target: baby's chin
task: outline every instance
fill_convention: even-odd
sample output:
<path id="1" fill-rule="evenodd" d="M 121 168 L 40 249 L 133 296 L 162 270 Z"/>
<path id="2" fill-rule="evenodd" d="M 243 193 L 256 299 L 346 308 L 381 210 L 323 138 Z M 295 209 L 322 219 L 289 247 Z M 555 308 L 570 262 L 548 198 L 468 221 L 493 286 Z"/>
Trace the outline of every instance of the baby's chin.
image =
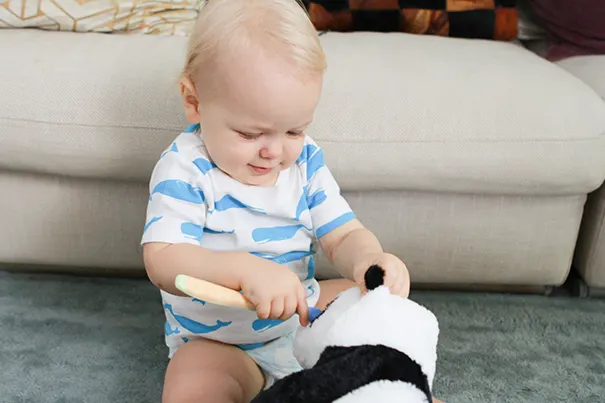
<path id="1" fill-rule="evenodd" d="M 246 170 L 233 174 L 223 171 L 226 174 L 235 180 L 245 185 L 251 186 L 268 187 L 274 186 L 277 181 L 279 174 L 283 169 L 275 169 L 269 173 L 260 175 L 258 174 L 252 174 Z"/>
<path id="2" fill-rule="evenodd" d="M 247 180 L 241 181 L 239 181 L 248 186 L 269 187 L 274 186 L 277 180 L 277 175 L 275 175 L 271 178 L 267 178 L 263 179 L 259 178 L 251 178 Z"/>

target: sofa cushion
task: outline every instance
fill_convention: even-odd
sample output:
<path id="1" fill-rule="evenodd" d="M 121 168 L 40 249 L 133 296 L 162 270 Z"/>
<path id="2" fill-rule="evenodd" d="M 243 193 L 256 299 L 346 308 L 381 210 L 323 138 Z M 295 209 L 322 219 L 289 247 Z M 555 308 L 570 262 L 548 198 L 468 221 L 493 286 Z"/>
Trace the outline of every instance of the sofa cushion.
<path id="1" fill-rule="evenodd" d="M 605 102 L 580 79 L 515 44 L 413 35 L 352 32 L 321 35 L 330 62 L 323 97 L 309 132 L 325 150 L 327 161 L 344 190 L 373 189 L 394 189 L 496 194 L 583 194 L 598 187 L 605 177 Z M 0 65 L 0 169 L 31 171 L 73 176 L 145 181 L 162 151 L 186 125 L 177 84 L 185 49 L 186 38 L 137 35 L 124 36 L 19 30 L 0 32 L 0 54 L 9 55 Z"/>
<path id="2" fill-rule="evenodd" d="M 580 79 L 594 90 L 605 101 L 605 55 L 593 55 L 591 56 L 580 56 L 568 58 L 557 62 L 557 64 Z"/>
<path id="3" fill-rule="evenodd" d="M 0 1 L 0 28 L 34 28 L 75 32 L 137 32 L 149 34 L 176 35 L 188 35 L 191 31 L 198 14 L 198 6 L 199 0 L 105 0 L 85 1 L 61 0 L 48 1 L 34 0 Z"/>

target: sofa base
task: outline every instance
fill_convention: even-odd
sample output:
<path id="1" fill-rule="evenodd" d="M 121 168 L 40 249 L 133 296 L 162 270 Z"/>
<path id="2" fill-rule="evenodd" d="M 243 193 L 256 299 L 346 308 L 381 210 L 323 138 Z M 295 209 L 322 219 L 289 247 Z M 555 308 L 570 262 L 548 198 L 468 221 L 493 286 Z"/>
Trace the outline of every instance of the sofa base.
<path id="1" fill-rule="evenodd" d="M 581 273 L 577 269 L 572 269 L 567 282 L 567 287 L 569 290 L 571 295 L 582 298 L 605 298 L 605 287 L 592 286 L 583 278 Z"/>
<path id="2" fill-rule="evenodd" d="M 580 280 L 575 286 L 572 294 L 581 298 L 605 298 L 605 288 L 597 287 L 590 287 L 584 282 Z"/>
<path id="3" fill-rule="evenodd" d="M 415 284 L 534 286 L 557 286 L 563 284 L 568 275 L 586 195 L 547 197 L 456 194 L 398 191 L 344 192 L 362 222 L 380 238 L 386 250 L 399 256 L 406 262 Z M 131 273 L 143 270 L 140 238 L 145 219 L 147 184 L 139 183 L 93 180 L 0 171 L 0 223 L 0 263 L 13 267 L 56 267 L 77 272 L 79 267 L 86 267 L 90 271 Z M 318 264 L 318 278 L 331 278 L 337 276 L 320 253 Z"/>

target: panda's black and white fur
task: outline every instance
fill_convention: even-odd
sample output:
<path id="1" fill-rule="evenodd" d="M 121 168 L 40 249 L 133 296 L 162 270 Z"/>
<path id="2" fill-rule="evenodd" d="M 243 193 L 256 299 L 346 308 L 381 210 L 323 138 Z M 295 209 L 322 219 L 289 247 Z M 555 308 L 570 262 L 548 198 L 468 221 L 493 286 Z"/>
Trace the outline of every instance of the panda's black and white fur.
<path id="1" fill-rule="evenodd" d="M 295 337 L 294 354 L 304 369 L 276 382 L 271 388 L 261 393 L 252 403 L 292 403 L 296 402 L 315 403 L 430 403 L 432 399 L 432 385 L 436 369 L 438 333 L 438 321 L 433 313 L 411 300 L 394 295 L 383 284 L 384 271 L 379 266 L 372 266 L 366 274 L 365 280 L 368 291 L 364 296 L 357 286 L 341 293 L 311 325 L 300 329 Z"/>

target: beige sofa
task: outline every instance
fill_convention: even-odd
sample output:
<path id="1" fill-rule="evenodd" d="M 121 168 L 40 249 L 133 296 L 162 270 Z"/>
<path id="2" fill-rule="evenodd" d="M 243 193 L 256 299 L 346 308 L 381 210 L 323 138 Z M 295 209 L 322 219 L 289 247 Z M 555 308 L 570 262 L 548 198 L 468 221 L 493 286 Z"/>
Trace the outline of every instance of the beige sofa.
<path id="1" fill-rule="evenodd" d="M 599 190 L 590 195 L 586 208 L 574 261 L 575 264 L 586 284 L 579 284 L 578 292 L 584 295 L 605 295 L 605 186 L 602 186 Z M 577 57 L 564 60 L 558 63 L 561 67 L 582 80 L 594 89 L 599 96 L 605 101 L 605 55 Z"/>
<path id="2" fill-rule="evenodd" d="M 605 102 L 566 64 L 565 69 L 544 60 L 517 44 L 393 34 L 364 33 L 346 34 L 329 33 L 321 37 L 329 59 L 325 93 L 309 133 L 325 148 L 327 161 L 361 220 L 378 235 L 387 249 L 401 256 L 408 264 L 415 284 L 449 286 L 504 286 L 541 291 L 561 284 L 568 278 L 587 195 L 597 189 L 605 179 Z M 59 33 L 30 30 L 0 30 L 0 207 L 0 261 L 4 267 L 24 269 L 107 271 L 125 274 L 143 274 L 140 240 L 147 197 L 147 181 L 158 155 L 185 126 L 177 85 L 186 39 L 177 37 Z M 601 285 L 604 277 L 602 223 L 603 203 L 596 202 L 585 219 L 582 251 L 577 260 L 588 281 Z M 334 275 L 322 258 L 319 272 L 322 278 Z"/>

